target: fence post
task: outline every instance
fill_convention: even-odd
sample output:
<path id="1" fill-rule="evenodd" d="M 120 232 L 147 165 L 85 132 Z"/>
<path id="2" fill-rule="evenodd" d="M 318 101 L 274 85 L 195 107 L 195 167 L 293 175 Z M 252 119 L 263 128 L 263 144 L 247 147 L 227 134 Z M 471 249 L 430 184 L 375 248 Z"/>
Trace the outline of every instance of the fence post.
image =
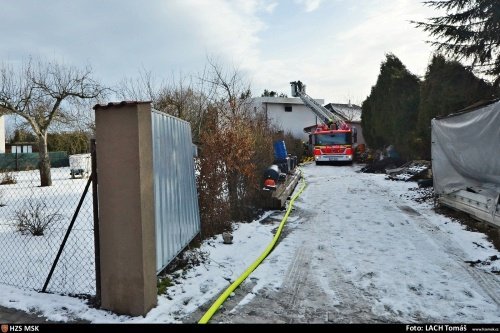
<path id="1" fill-rule="evenodd" d="M 98 202 L 98 177 L 97 172 L 96 149 L 96 142 L 95 138 L 90 140 L 91 150 L 91 172 L 92 184 L 93 206 L 94 235 L 95 264 L 96 292 L 95 298 L 97 307 L 100 307 L 101 303 L 101 286 L 100 255 L 100 244 L 99 225 Z"/>
<path id="2" fill-rule="evenodd" d="M 101 307 L 117 313 L 136 316 L 145 314 L 157 304 L 156 267 L 156 248 L 154 210 L 153 164 L 151 106 L 149 102 L 122 102 L 95 106 L 97 156 L 99 163 L 99 182 L 98 186 L 101 278 Z"/>
<path id="3" fill-rule="evenodd" d="M 86 186 L 75 211 L 63 239 L 50 270 L 48 275 L 42 288 L 41 292 L 45 292 L 52 277 L 54 271 L 56 267 L 69 236 L 71 232 L 77 217 L 79 213 L 91 183 L 91 178 L 87 182 Z"/>

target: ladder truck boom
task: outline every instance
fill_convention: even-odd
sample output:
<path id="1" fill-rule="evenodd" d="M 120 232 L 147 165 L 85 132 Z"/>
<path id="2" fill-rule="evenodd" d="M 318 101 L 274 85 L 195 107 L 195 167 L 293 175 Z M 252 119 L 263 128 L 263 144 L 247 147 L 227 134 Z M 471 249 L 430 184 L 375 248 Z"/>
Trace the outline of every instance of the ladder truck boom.
<path id="1" fill-rule="evenodd" d="M 305 130 L 309 135 L 309 150 L 314 156 L 316 164 L 331 162 L 346 162 L 352 165 L 355 146 L 357 139 L 357 133 L 356 128 L 350 126 L 346 123 L 346 119 L 336 114 L 331 112 L 305 93 L 305 85 L 300 81 L 290 82 L 292 90 L 292 96 L 300 98 L 307 107 L 313 111 L 322 124 L 305 128 Z"/>
<path id="2" fill-rule="evenodd" d="M 327 109 L 320 104 L 315 100 L 305 93 L 305 86 L 300 80 L 298 81 L 290 82 L 292 90 L 292 97 L 299 97 L 308 108 L 312 110 L 315 115 L 319 118 L 324 125 L 331 127 L 335 124 L 337 128 L 344 127 L 346 126 L 344 119 L 332 113 Z"/>

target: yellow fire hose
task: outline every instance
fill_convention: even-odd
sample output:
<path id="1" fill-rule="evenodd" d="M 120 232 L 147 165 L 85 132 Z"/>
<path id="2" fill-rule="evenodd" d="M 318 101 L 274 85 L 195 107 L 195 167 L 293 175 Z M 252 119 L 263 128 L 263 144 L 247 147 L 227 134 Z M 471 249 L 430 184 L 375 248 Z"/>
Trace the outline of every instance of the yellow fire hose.
<path id="1" fill-rule="evenodd" d="M 268 255 L 272 250 L 276 244 L 281 234 L 283 228 L 292 209 L 294 202 L 303 191 L 306 187 L 306 183 L 302 176 L 302 181 L 301 187 L 297 193 L 291 198 L 289 205 L 285 214 L 273 239 L 261 255 L 249 266 L 247 270 L 236 279 L 221 295 L 212 305 L 199 321 L 198 324 L 205 324 L 209 321 L 219 308 L 230 295 L 261 263 Z"/>

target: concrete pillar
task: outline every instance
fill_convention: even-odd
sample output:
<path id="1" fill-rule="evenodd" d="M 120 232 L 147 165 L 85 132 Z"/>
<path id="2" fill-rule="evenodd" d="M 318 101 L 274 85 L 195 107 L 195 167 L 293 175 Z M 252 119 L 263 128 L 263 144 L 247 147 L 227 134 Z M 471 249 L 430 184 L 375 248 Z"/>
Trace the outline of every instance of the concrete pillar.
<path id="1" fill-rule="evenodd" d="M 123 102 L 95 106 L 97 165 L 98 177 L 100 240 L 101 287 L 102 307 L 117 313 L 135 316 L 144 315 L 157 304 L 156 265 L 154 206 L 151 106 L 149 102 Z"/>

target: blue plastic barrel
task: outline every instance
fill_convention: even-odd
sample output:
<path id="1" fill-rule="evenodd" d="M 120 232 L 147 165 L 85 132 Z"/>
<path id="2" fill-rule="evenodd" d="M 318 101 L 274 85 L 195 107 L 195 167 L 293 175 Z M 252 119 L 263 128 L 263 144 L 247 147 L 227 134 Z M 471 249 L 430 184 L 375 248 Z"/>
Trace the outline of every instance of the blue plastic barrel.
<path id="1" fill-rule="evenodd" d="M 274 156 L 276 160 L 281 160 L 286 159 L 287 155 L 288 156 L 285 144 L 286 143 L 282 140 L 278 140 L 274 142 Z"/>

